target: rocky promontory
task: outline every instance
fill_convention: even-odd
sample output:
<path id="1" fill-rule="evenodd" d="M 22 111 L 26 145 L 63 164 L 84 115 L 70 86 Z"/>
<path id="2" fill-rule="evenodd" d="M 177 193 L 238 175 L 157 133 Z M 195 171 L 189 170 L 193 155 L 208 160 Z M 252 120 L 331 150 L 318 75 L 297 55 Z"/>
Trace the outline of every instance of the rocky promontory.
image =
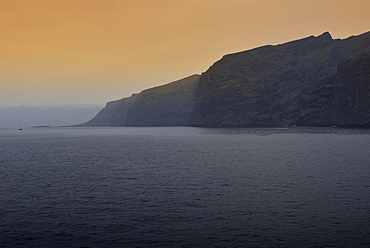
<path id="1" fill-rule="evenodd" d="M 129 97 L 109 102 L 106 105 L 96 116 L 87 122 L 76 126 L 91 126 L 89 127 L 96 126 L 124 126 L 126 122 L 127 117 L 127 113 L 131 106 L 135 101 L 138 95 L 139 94 L 134 94 Z"/>
<path id="2" fill-rule="evenodd" d="M 201 75 L 195 75 L 161 86 L 148 89 L 124 99 L 110 102 L 91 120 L 81 126 L 174 126 L 223 127 L 280 126 L 294 125 L 313 126 L 327 126 L 331 125 L 346 126 L 370 126 L 370 79 L 369 72 L 370 32 L 344 39 L 333 39 L 327 31 L 318 37 L 310 36 L 306 38 L 274 46 L 270 45 L 224 56 Z"/>
<path id="3" fill-rule="evenodd" d="M 160 86 L 145 90 L 138 94 L 134 94 L 127 98 L 109 102 L 106 105 L 94 118 L 87 122 L 77 126 L 184 126 L 189 122 L 190 114 L 194 107 L 195 97 L 195 91 L 197 87 L 200 75 L 193 75 L 183 79 Z"/>

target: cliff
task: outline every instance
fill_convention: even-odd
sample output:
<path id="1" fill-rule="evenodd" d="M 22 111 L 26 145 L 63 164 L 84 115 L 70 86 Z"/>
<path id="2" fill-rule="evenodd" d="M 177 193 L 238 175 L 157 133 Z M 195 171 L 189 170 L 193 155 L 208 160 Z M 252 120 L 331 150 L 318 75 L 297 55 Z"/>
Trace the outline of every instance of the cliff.
<path id="1" fill-rule="evenodd" d="M 197 87 L 200 75 L 193 75 L 183 79 L 164 85 L 145 90 L 138 94 L 134 94 L 130 97 L 114 101 L 108 102 L 106 105 L 94 118 L 87 122 L 76 126 L 182 126 L 186 125 L 189 121 L 190 114 L 194 107 L 195 95 L 195 91 Z"/>
<path id="2" fill-rule="evenodd" d="M 353 60 L 350 59 L 341 63 L 338 67 L 336 75 L 325 84 L 312 92 L 310 104 L 310 108 L 299 117 L 298 124 L 301 125 L 327 125 L 350 126 L 370 126 L 370 55 L 367 53 L 362 53 L 361 56 Z"/>
<path id="3" fill-rule="evenodd" d="M 83 124 L 77 125 L 78 126 L 124 126 L 126 122 L 127 113 L 132 104 L 134 103 L 137 97 L 137 94 L 134 94 L 129 97 L 114 101 L 108 102 L 104 108 L 93 118 L 87 122 Z"/>
<path id="4" fill-rule="evenodd" d="M 195 97 L 195 93 L 200 75 L 193 75 L 186 78 L 161 86 L 142 91 L 138 96 L 134 104 L 130 108 L 127 114 L 126 126 L 184 126 L 189 122 L 190 114 L 194 107 Z"/>
<path id="5" fill-rule="evenodd" d="M 369 70 L 370 32 L 357 36 L 353 36 L 346 39 L 333 39 L 329 33 L 324 33 L 317 37 L 312 36 L 302 39 L 275 46 L 269 45 L 233 54 L 226 55 L 220 60 L 215 63 L 201 76 L 195 75 L 161 86 L 145 90 L 136 95 L 116 101 L 109 102 L 92 120 L 79 126 L 175 126 L 226 127 L 271 126 L 299 125 L 314 126 L 341 125 L 346 126 L 370 126 L 370 83 Z"/>
<path id="6" fill-rule="evenodd" d="M 343 40 L 334 40 L 328 32 L 316 37 L 312 36 L 307 38 L 275 46 L 266 46 L 239 53 L 227 55 L 213 65 L 201 76 L 196 93 L 195 105 L 190 124 L 194 126 L 213 127 L 279 126 L 284 125 L 327 125 L 326 116 L 317 114 L 315 118 L 302 118 L 301 115 L 307 115 L 310 108 L 313 103 L 311 98 L 314 91 L 325 91 L 323 87 L 330 87 L 327 82 L 336 75 L 337 68 L 341 61 L 353 58 L 364 52 L 370 52 L 370 32 L 358 36 L 354 36 Z M 345 77 L 339 76 L 344 79 L 343 84 L 347 84 Z"/>

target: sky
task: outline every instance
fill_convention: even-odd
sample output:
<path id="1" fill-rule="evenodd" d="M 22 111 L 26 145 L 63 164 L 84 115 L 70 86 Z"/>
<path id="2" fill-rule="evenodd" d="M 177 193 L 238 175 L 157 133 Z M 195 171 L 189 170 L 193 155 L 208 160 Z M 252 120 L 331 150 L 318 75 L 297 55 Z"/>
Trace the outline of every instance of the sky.
<path id="1" fill-rule="evenodd" d="M 344 38 L 370 31 L 370 1 L 364 0 L 173 0 L 0 0 L 0 107 L 30 106 L 83 105 L 88 104 L 101 107 L 108 101 L 119 99 L 152 87 L 169 83 L 193 74 L 199 74 L 205 71 L 225 54 L 242 51 L 269 44 L 275 45 L 329 31 L 333 38 Z"/>

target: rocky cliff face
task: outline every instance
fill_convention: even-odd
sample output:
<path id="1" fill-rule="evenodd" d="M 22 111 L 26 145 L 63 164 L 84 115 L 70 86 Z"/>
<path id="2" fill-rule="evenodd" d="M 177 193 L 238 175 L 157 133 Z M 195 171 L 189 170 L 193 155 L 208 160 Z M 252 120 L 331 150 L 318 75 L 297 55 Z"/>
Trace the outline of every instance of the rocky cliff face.
<path id="1" fill-rule="evenodd" d="M 194 107 L 195 97 L 195 93 L 200 77 L 199 75 L 193 75 L 188 77 L 166 85 L 157 87 L 142 91 L 138 96 L 134 104 L 130 108 L 127 114 L 126 126 L 185 126 L 189 121 L 190 114 Z"/>
<path id="2" fill-rule="evenodd" d="M 195 97 L 195 93 L 200 77 L 199 75 L 193 75 L 186 78 L 161 86 L 145 90 L 138 94 L 134 94 L 130 97 L 119 100 L 108 102 L 104 108 L 91 120 L 82 124 L 76 126 L 185 126 L 189 121 L 190 114 L 194 107 Z"/>
<path id="3" fill-rule="evenodd" d="M 225 56 L 213 65 L 201 76 L 196 94 L 196 101 L 190 124 L 193 126 L 214 127 L 274 126 L 279 125 L 314 124 L 321 125 L 325 123 L 319 120 L 305 123 L 300 116 L 310 109 L 312 93 L 317 90 L 326 91 L 319 88 L 327 84 L 330 79 L 335 76 L 338 65 L 341 61 L 358 56 L 362 52 L 370 52 L 370 32 L 343 40 L 333 40 L 328 32 L 316 37 L 311 37 L 275 46 L 266 46 L 243 52 Z"/>
<path id="4" fill-rule="evenodd" d="M 349 60 L 341 64 L 338 68 L 338 72 L 335 78 L 334 84 L 335 122 L 336 125 L 370 125 L 370 54 L 364 53 L 360 58 L 353 61 Z"/>
<path id="5" fill-rule="evenodd" d="M 142 91 L 140 94 L 108 103 L 104 109 L 82 126 L 176 126 L 229 127 L 303 125 L 325 126 L 330 125 L 350 125 L 357 126 L 370 125 L 370 91 L 369 62 L 370 44 L 370 32 L 355 36 L 342 40 L 338 39 L 334 40 L 328 32 L 316 37 L 312 36 L 299 40 L 275 46 L 266 46 L 234 54 L 227 55 L 215 63 L 202 76 L 194 75 L 172 83 Z M 361 58 L 353 59 L 362 54 Z"/>
<path id="6" fill-rule="evenodd" d="M 360 57 L 354 60 L 348 60 L 341 63 L 338 67 L 337 74 L 325 84 L 312 92 L 310 103 L 310 108 L 301 115 L 298 122 L 299 125 L 328 125 L 351 126 L 370 126 L 370 55 L 367 53 L 363 53 Z"/>
<path id="7" fill-rule="evenodd" d="M 128 111 L 131 106 L 135 101 L 137 97 L 137 94 L 133 94 L 132 96 L 118 100 L 109 102 L 106 105 L 94 118 L 87 122 L 83 124 L 77 125 L 80 126 L 124 126 L 126 122 L 127 114 Z"/>

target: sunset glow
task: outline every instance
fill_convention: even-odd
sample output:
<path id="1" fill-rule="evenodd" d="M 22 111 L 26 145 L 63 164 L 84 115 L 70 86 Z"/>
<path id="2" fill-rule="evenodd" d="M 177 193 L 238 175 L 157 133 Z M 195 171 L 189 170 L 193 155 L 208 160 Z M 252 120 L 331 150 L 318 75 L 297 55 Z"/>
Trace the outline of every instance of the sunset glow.
<path id="1" fill-rule="evenodd" d="M 334 38 L 343 38 L 369 31 L 370 27 L 370 2 L 366 0 L 313 0 L 307 1 L 285 0 L 200 0 L 123 0 L 65 0 L 61 1 L 39 0 L 0 0 L 0 86 L 0 106 L 24 105 L 73 104 L 103 104 L 107 101 L 124 97 L 147 88 L 177 80 L 192 74 L 204 72 L 211 65 L 225 54 L 249 49 L 268 44 L 277 44 L 329 31 Z"/>

